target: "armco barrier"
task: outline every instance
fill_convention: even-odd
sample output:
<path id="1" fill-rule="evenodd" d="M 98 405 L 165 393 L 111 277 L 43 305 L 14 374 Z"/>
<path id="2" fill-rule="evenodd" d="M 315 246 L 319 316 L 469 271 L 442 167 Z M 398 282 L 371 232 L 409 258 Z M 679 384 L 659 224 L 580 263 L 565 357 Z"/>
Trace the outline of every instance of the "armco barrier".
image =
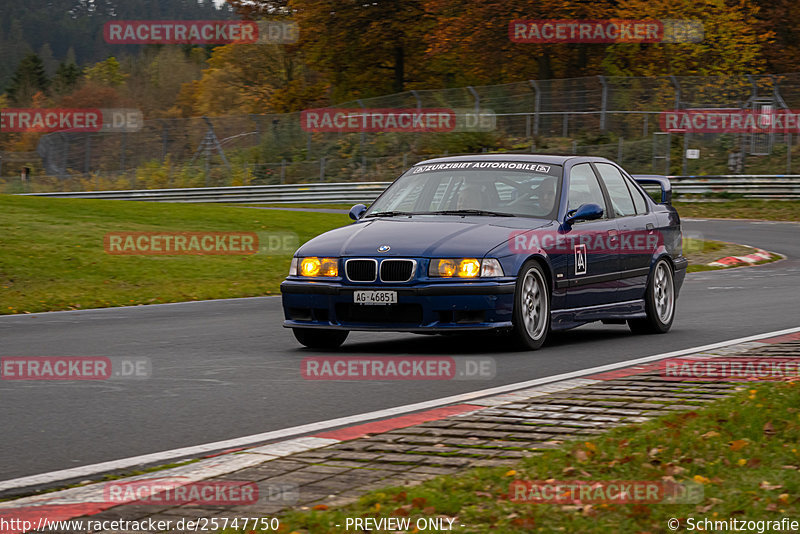
<path id="1" fill-rule="evenodd" d="M 279 185 L 172 189 L 35 193 L 25 195 L 64 198 L 79 198 L 198 203 L 345 203 L 372 202 L 391 182 L 345 182 L 341 183 L 322 183 Z M 674 193 L 681 196 L 703 197 L 711 195 L 730 194 L 749 198 L 784 199 L 800 199 L 800 175 L 726 175 L 722 176 L 670 176 Z"/>

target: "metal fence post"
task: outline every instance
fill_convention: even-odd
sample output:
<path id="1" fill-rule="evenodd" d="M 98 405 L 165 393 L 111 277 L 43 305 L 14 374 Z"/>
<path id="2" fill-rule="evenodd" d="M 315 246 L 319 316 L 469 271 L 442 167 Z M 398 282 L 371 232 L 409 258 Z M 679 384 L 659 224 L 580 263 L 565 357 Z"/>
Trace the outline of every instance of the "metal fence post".
<path id="1" fill-rule="evenodd" d="M 475 100 L 475 104 L 474 105 L 476 114 L 480 112 L 480 97 L 475 89 L 471 86 L 467 86 L 468 91 L 471 93 Z"/>
<path id="2" fill-rule="evenodd" d="M 325 171 L 325 156 L 322 156 L 320 160 L 319 169 L 319 180 L 320 182 L 324 181 Z"/>
<path id="3" fill-rule="evenodd" d="M 410 90 L 410 92 L 414 97 L 416 100 L 417 105 L 416 103 L 417 110 L 420 110 L 422 107 L 421 100 L 418 94 L 418 90 Z"/>
<path id="4" fill-rule="evenodd" d="M 541 95 L 540 91 L 539 86 L 536 80 L 528 80 L 529 85 L 533 88 L 535 94 L 534 99 L 534 112 L 533 135 L 539 135 L 539 120 L 541 100 Z"/>
<path id="5" fill-rule="evenodd" d="M 283 184 L 285 183 L 286 173 L 286 160 L 285 158 L 281 160 L 280 175 L 280 183 Z"/>
<path id="6" fill-rule="evenodd" d="M 604 76 L 600 75 L 598 78 L 602 86 L 601 97 L 600 129 L 602 131 L 606 131 L 606 115 L 607 107 L 608 87 L 607 82 Z"/>

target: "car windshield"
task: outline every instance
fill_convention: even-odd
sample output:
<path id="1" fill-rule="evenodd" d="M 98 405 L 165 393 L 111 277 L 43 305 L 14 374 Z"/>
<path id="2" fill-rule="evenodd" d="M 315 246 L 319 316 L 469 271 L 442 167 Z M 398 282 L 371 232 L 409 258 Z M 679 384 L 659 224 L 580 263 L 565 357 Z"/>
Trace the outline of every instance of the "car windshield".
<path id="1" fill-rule="evenodd" d="M 454 215 L 521 216 L 554 219 L 557 211 L 557 201 L 561 188 L 561 166 L 527 162 L 480 162 L 471 161 L 421 165 L 412 168 L 392 184 L 370 208 L 364 217 L 411 215 Z"/>

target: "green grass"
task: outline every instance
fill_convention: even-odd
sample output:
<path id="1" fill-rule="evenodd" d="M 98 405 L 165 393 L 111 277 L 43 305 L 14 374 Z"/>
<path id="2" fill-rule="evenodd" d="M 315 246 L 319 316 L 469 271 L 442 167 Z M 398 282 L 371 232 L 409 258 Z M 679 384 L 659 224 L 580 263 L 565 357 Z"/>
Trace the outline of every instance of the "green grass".
<path id="1" fill-rule="evenodd" d="M 233 205 L 255 207 L 268 207 L 291 208 L 325 209 L 336 209 L 349 211 L 356 203 L 351 204 L 349 203 L 329 203 L 325 204 L 303 203 L 267 203 L 265 204 L 230 204 Z"/>
<path id="2" fill-rule="evenodd" d="M 103 249 L 103 236 L 109 232 L 142 231 L 191 231 L 290 232 L 296 234 L 298 245 L 323 232 L 351 222 L 346 215 L 320 213 L 243 209 L 233 206 L 0 196 L 0 298 L 0 314 L 7 314 L 254 296 L 276 294 L 287 272 L 292 251 L 279 255 L 258 254 L 250 256 L 209 256 L 181 255 L 175 256 L 109 255 Z M 691 271 L 707 269 L 705 264 L 724 256 L 751 253 L 751 249 L 737 245 L 687 239 L 684 244 Z"/>
<path id="3" fill-rule="evenodd" d="M 800 201 L 786 201 L 743 199 L 739 199 L 722 202 L 672 202 L 681 217 L 706 218 L 720 218 L 751 219 L 785 221 L 800 221 Z"/>
<path id="4" fill-rule="evenodd" d="M 280 281 L 286 276 L 292 252 L 276 256 L 263 253 L 247 256 L 122 256 L 106 254 L 103 245 L 104 234 L 114 231 L 198 231 L 291 232 L 298 235 L 298 245 L 325 231 L 351 222 L 345 215 L 241 209 L 210 205 L 0 196 L 0 314 L 5 314 L 267 295 L 277 293 Z"/>
<path id="5" fill-rule="evenodd" d="M 745 386 L 737 395 L 699 409 L 617 429 L 589 441 L 575 441 L 524 459 L 512 468 L 477 468 L 458 475 L 440 477 L 411 488 L 394 487 L 371 492 L 352 505 L 342 508 L 290 512 L 282 518 L 282 531 L 314 534 L 341 533 L 347 517 L 456 517 L 457 532 L 474 533 L 580 532 L 585 533 L 629 532 L 665 532 L 668 518 L 722 519 L 779 520 L 784 516 L 796 519 L 800 511 L 800 407 L 800 381 Z M 680 504 L 540 504 L 510 501 L 508 491 L 512 480 L 625 480 L 658 481 L 671 479 L 679 483 L 702 485 L 703 495 L 699 502 Z"/>

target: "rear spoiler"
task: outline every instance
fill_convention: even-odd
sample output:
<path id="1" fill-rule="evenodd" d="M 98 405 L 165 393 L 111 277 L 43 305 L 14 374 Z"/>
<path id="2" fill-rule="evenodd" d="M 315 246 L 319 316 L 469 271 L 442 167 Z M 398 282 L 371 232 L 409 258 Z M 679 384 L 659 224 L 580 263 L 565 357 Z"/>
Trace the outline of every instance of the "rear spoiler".
<path id="1" fill-rule="evenodd" d="M 632 177 L 639 185 L 649 185 L 656 184 L 660 186 L 661 190 L 661 204 L 671 204 L 672 196 L 672 190 L 670 181 L 666 176 L 658 175 L 632 175 Z"/>

